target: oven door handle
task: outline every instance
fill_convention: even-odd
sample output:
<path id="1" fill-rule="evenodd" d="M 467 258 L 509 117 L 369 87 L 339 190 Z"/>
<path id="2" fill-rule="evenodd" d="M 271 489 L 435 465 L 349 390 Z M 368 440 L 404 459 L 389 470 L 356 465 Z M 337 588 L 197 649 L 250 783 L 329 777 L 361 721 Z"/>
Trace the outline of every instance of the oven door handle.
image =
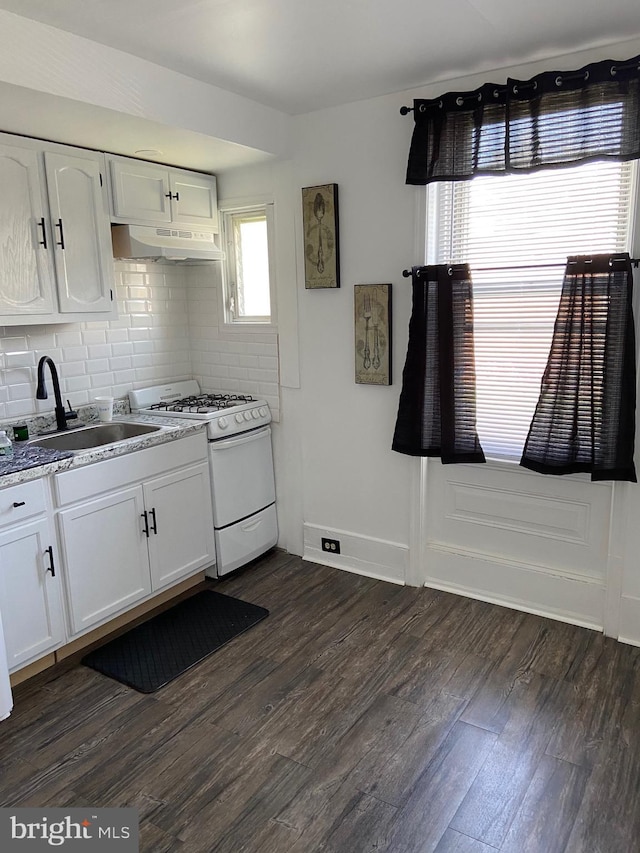
<path id="1" fill-rule="evenodd" d="M 224 440 L 209 440 L 210 450 L 222 450 L 253 442 L 271 434 L 271 428 L 268 426 L 262 428 L 258 428 L 248 434 L 244 433 Z"/>

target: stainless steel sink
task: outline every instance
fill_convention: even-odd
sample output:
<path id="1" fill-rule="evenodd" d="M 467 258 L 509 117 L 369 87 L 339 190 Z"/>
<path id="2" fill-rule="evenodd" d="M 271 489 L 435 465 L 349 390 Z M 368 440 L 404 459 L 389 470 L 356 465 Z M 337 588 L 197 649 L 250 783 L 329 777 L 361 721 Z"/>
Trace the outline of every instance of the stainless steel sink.
<path id="1" fill-rule="evenodd" d="M 85 427 L 66 432 L 60 432 L 50 436 L 45 436 L 30 440 L 29 444 L 50 449 L 75 451 L 99 447 L 158 431 L 162 428 L 154 425 L 123 422 L 111 422 Z"/>

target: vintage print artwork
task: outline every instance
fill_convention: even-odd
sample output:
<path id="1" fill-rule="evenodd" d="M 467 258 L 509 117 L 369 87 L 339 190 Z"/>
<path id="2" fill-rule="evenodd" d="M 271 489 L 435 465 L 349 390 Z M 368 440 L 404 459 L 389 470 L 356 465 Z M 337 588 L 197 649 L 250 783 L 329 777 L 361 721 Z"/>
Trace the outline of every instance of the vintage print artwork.
<path id="1" fill-rule="evenodd" d="M 355 353 L 355 382 L 361 384 L 391 385 L 391 284 L 354 285 Z"/>
<path id="2" fill-rule="evenodd" d="M 338 201 L 338 188 L 336 184 L 302 188 L 305 273 L 305 288 L 336 288 L 340 287 L 339 268 Z"/>

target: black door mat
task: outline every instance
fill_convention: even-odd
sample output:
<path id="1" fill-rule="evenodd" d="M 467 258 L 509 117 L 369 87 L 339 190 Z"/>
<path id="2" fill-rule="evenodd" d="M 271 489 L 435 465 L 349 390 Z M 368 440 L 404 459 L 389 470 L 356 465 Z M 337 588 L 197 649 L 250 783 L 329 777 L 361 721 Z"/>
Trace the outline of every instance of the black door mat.
<path id="1" fill-rule="evenodd" d="M 269 615 L 266 609 L 211 590 L 203 590 L 88 654 L 82 659 L 82 663 L 143 693 L 154 692 L 180 675 Z"/>

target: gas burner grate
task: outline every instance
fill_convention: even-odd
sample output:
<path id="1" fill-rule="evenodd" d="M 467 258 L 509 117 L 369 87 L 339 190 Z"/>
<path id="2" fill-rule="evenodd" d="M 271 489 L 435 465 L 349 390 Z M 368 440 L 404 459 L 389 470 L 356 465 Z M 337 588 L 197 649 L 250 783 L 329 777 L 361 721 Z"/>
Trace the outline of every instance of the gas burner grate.
<path id="1" fill-rule="evenodd" d="M 255 398 L 250 395 L 230 394 L 198 394 L 170 401 L 164 401 L 152 404 L 148 409 L 163 412 L 161 411 L 192 413 L 205 413 L 209 411 L 230 408 L 246 403 L 255 402 Z"/>

